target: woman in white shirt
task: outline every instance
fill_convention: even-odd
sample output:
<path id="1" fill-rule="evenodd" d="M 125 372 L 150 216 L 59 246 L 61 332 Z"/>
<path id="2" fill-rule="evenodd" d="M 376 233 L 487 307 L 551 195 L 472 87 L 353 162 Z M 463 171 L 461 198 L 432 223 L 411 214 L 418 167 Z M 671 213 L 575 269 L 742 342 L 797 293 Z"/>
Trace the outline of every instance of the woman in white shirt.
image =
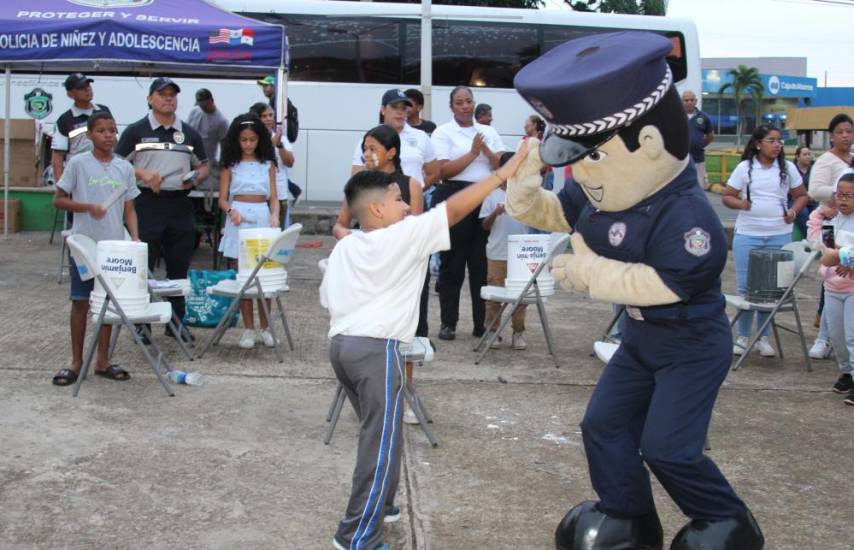
<path id="1" fill-rule="evenodd" d="M 756 248 L 781 248 L 791 241 L 792 224 L 800 211 L 806 206 L 807 198 L 800 174 L 792 163 L 784 159 L 782 134 L 779 129 L 768 125 L 761 125 L 754 132 L 745 148 L 742 159 L 730 176 L 723 194 L 723 205 L 739 211 L 732 246 L 740 295 L 745 296 L 750 251 Z M 740 356 L 746 348 L 754 317 L 753 311 L 743 312 L 739 319 L 737 329 L 738 335 L 732 352 Z M 767 340 L 768 326 L 757 343 L 757 348 L 763 357 L 774 357 L 775 351 Z M 767 313 L 760 313 L 756 315 L 758 327 L 767 320 Z M 787 207 L 787 194 L 793 198 L 792 208 Z"/>
<path id="2" fill-rule="evenodd" d="M 389 89 L 382 96 L 379 123 L 389 125 L 397 131 L 401 142 L 401 148 L 399 155 L 402 173 L 422 182 L 422 190 L 427 191 L 439 178 L 439 168 L 436 159 L 436 154 L 429 136 L 424 132 L 412 127 L 406 122 L 409 109 L 412 105 L 411 101 L 400 89 Z M 365 169 L 362 147 L 362 139 L 357 142 L 354 152 L 351 169 L 351 175 Z"/>
<path id="3" fill-rule="evenodd" d="M 819 156 L 810 172 L 810 185 L 809 194 L 816 201 L 825 202 L 830 201 L 835 183 L 844 170 L 852 166 L 852 158 L 851 147 L 854 140 L 854 123 L 847 114 L 841 113 L 834 116 L 829 123 L 828 131 L 830 135 L 831 149 Z"/>
<path id="4" fill-rule="evenodd" d="M 500 137 L 494 128 L 476 123 L 473 116 L 475 104 L 471 90 L 464 86 L 458 86 L 450 93 L 451 121 L 436 128 L 431 137 L 439 163 L 440 174 L 443 181 L 434 192 L 432 203 L 437 204 L 456 192 L 485 177 L 498 167 L 501 153 L 506 149 Z M 441 313 L 440 340 L 454 340 L 459 316 L 459 298 L 467 266 L 472 303 L 473 335 L 479 337 L 484 333 L 485 305 L 480 296 L 480 288 L 486 284 L 487 272 L 485 249 L 488 235 L 479 222 L 479 207 L 451 229 L 451 250 L 440 252 L 440 267 L 438 287 Z"/>

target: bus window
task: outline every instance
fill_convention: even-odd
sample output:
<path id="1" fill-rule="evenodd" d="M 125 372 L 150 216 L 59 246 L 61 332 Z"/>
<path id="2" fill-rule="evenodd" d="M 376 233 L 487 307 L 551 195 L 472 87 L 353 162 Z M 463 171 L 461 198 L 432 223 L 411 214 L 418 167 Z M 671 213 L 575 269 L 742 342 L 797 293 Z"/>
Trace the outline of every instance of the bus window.
<path id="1" fill-rule="evenodd" d="M 563 43 L 573 39 L 593 33 L 610 32 L 621 29 L 590 27 L 546 26 L 543 30 L 543 45 L 542 49 L 544 53 Z M 656 32 L 670 39 L 672 44 L 672 51 L 666 58 L 673 74 L 675 83 L 687 78 L 687 62 L 685 54 L 685 41 L 683 33 L 666 31 L 649 31 Z"/>
<path id="2" fill-rule="evenodd" d="M 301 16 L 251 13 L 247 15 L 256 19 L 286 25 L 289 40 L 291 64 L 290 69 L 290 80 L 301 81 L 401 84 L 400 25 L 398 21 L 381 18 L 325 17 Z"/>
<path id="3" fill-rule="evenodd" d="M 537 26 L 493 23 L 433 21 L 433 84 L 446 86 L 467 85 L 474 87 L 512 88 L 514 76 L 519 69 L 539 55 Z M 408 21 L 405 26 L 404 80 L 417 83 L 420 78 L 420 23 Z"/>

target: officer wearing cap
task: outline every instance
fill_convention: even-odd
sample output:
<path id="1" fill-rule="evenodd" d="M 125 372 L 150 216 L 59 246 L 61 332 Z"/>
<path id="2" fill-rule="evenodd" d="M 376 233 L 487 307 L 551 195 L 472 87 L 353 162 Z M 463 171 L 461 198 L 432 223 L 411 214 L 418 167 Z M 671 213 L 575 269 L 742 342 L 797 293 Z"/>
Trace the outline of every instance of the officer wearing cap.
<path id="1" fill-rule="evenodd" d="M 196 235 L 192 203 L 188 194 L 197 181 L 203 181 L 208 175 L 207 158 L 203 141 L 197 131 L 180 120 L 176 114 L 179 86 L 168 77 L 158 77 L 151 83 L 147 99 L 150 109 L 148 115 L 128 126 L 122 134 L 115 151 L 132 163 L 141 193 L 134 201 L 138 215 L 140 239 L 148 244 L 149 269 L 153 271 L 155 258 L 162 252 L 166 267 L 166 276 L 170 279 L 185 279 L 195 247 Z M 170 299 L 175 313 L 182 317 L 184 313 L 184 298 Z"/>
<path id="2" fill-rule="evenodd" d="M 68 97 L 72 99 L 73 103 L 70 109 L 61 114 L 56 123 L 51 145 L 52 152 L 51 159 L 55 181 L 60 181 L 65 164 L 72 156 L 92 150 L 92 144 L 87 135 L 87 120 L 95 113 L 101 111 L 109 112 L 108 107 L 93 103 L 92 79 L 79 72 L 70 74 L 65 80 L 64 84 Z"/>
<path id="3" fill-rule="evenodd" d="M 563 287 L 585 292 L 595 299 L 628 306 L 622 343 L 604 370 L 590 400 L 581 428 L 593 487 L 600 501 L 585 502 L 572 508 L 555 531 L 557 549 L 662 548 L 663 536 L 651 490 L 648 467 L 690 521 L 673 539 L 671 550 L 760 550 L 765 542 L 754 518 L 703 448 L 715 399 L 730 366 L 732 339 L 719 279 L 726 262 L 727 244 L 721 224 L 701 189 L 689 157 L 689 135 L 685 114 L 665 58 L 671 52 L 671 41 L 653 33 L 623 32 L 588 36 L 561 45 L 523 68 L 515 77 L 515 89 L 552 125 L 538 152 L 544 162 L 556 167 L 571 164 L 577 185 L 568 185 L 557 196 L 540 188 L 538 155 L 532 153 L 507 190 L 506 211 L 525 223 L 547 230 L 573 231 L 571 253 L 554 259 L 552 274 Z"/>
<path id="4" fill-rule="evenodd" d="M 216 159 L 220 144 L 227 134 L 229 122 L 217 107 L 211 92 L 205 88 L 200 88 L 195 93 L 196 104 L 187 115 L 187 124 L 195 129 L 200 135 L 205 146 L 205 154 L 208 159 L 209 175 L 205 181 L 199 184 L 207 190 L 218 189 L 219 183 Z"/>

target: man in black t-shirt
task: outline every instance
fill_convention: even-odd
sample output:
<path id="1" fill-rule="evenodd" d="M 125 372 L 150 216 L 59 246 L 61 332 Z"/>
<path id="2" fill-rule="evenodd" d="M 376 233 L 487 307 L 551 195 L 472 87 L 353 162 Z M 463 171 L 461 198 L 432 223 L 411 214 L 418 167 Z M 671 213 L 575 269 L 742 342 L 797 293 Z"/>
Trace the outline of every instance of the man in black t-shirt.
<path id="1" fill-rule="evenodd" d="M 407 123 L 412 127 L 431 135 L 437 126 L 434 122 L 421 118 L 421 114 L 424 104 L 424 95 L 418 90 L 413 88 L 405 91 L 404 94 L 410 101 L 412 105 L 409 108 L 407 112 Z"/>
<path id="2" fill-rule="evenodd" d="M 93 103 L 92 79 L 81 73 L 73 73 L 66 78 L 64 84 L 68 97 L 72 99 L 73 103 L 70 109 L 61 114 L 56 123 L 51 145 L 52 151 L 51 160 L 54 176 L 54 181 L 58 182 L 61 178 L 65 163 L 74 156 L 92 149 L 92 144 L 86 135 L 88 119 L 95 113 L 101 111 L 109 112 L 108 107 Z"/>

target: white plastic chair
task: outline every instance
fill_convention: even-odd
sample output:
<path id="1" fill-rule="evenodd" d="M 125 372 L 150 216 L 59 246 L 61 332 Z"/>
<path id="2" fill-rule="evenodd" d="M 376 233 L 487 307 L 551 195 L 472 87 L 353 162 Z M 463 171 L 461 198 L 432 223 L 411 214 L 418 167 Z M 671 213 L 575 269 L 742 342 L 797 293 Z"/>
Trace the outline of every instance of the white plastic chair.
<path id="1" fill-rule="evenodd" d="M 223 280 L 206 290 L 209 295 L 233 298 L 233 301 L 215 329 L 213 334 L 198 356 L 200 359 L 212 345 L 217 345 L 228 328 L 230 320 L 236 315 L 241 300 L 246 299 L 259 300 L 269 324 L 270 331 L 273 336 L 275 354 L 280 364 L 284 361 L 279 345 L 279 339 L 276 335 L 274 320 L 266 303 L 266 299 L 274 299 L 278 310 L 277 317 L 281 320 L 291 352 L 295 349 L 293 341 L 281 301 L 281 294 L 289 292 L 289 288 L 287 284 L 273 291 L 263 291 L 258 273 L 266 261 L 274 261 L 283 265 L 289 262 L 294 252 L 299 235 L 302 229 L 302 225 L 297 223 L 292 225 L 282 232 L 272 241 L 262 257 L 257 260 L 256 267 L 242 285 L 237 280 Z"/>
<path id="2" fill-rule="evenodd" d="M 570 234 L 561 234 L 561 236 L 552 239 L 550 249 L 546 258 L 532 274 L 525 286 L 518 292 L 511 291 L 504 287 L 490 286 L 481 287 L 481 299 L 498 302 L 501 306 L 492 326 L 488 327 L 474 348 L 474 352 L 480 352 L 474 363 L 479 364 L 494 342 L 512 318 L 512 314 L 519 305 L 536 305 L 547 343 L 548 350 L 554 361 L 556 369 L 560 367 L 554 348 L 552 335 L 545 308 L 546 298 L 541 294 L 537 278 L 545 267 L 550 264 L 555 256 L 564 252 L 570 240 Z M 509 309 L 510 313 L 505 317 L 504 312 Z M 494 326 L 500 321 L 497 330 Z"/>
<path id="3" fill-rule="evenodd" d="M 405 399 L 419 421 L 419 425 L 433 448 L 438 447 L 438 442 L 429 426 L 432 421 L 415 389 L 414 385 L 404 379 L 402 381 Z M 400 344 L 399 350 L 405 361 L 421 366 L 427 362 L 433 362 L 435 355 L 435 351 L 427 337 L 415 337 L 412 342 Z M 338 382 L 334 396 L 327 413 L 326 420 L 329 424 L 324 437 L 324 444 L 328 445 L 331 440 L 343 407 L 346 397 L 346 393 L 343 385 Z M 320 266 L 322 272 L 325 272 L 326 265 Z"/>
<path id="4" fill-rule="evenodd" d="M 767 319 L 750 338 L 747 346 L 740 357 L 733 366 L 731 370 L 738 370 L 758 341 L 762 333 L 770 324 L 772 328 L 776 342 L 780 360 L 783 360 L 783 351 L 778 332 L 778 328 L 798 335 L 804 356 L 807 371 L 812 371 L 812 366 L 807 347 L 794 290 L 797 284 L 820 253 L 820 249 L 806 240 L 789 243 L 782 248 L 793 252 L 794 260 L 794 275 L 790 284 L 786 287 L 782 296 L 776 302 L 751 302 L 745 297 L 737 295 L 725 295 L 727 305 L 734 307 L 737 311 L 730 324 L 734 326 L 741 315 L 748 311 L 769 313 Z M 775 318 L 777 314 L 783 312 L 793 312 L 796 323 L 795 329 L 777 323 Z"/>
<path id="5" fill-rule="evenodd" d="M 130 316 L 125 313 L 100 271 L 97 261 L 97 245 L 93 239 L 83 235 L 76 234 L 68 237 L 66 241 L 77 266 L 79 274 L 82 280 L 98 279 L 106 294 L 101 310 L 92 313 L 93 331 L 88 348 L 85 354 L 81 372 L 75 385 L 73 396 L 77 397 L 83 380 L 85 379 L 97 345 L 100 329 L 105 324 L 125 327 L 143 353 L 168 395 L 173 396 L 173 391 L 161 372 L 160 365 L 164 366 L 167 372 L 173 369 L 146 325 L 147 324 L 167 324 L 171 318 L 172 312 L 170 303 L 150 303 L 144 313 Z M 139 326 L 152 345 L 157 354 L 156 358 L 149 352 L 135 326 Z"/>

